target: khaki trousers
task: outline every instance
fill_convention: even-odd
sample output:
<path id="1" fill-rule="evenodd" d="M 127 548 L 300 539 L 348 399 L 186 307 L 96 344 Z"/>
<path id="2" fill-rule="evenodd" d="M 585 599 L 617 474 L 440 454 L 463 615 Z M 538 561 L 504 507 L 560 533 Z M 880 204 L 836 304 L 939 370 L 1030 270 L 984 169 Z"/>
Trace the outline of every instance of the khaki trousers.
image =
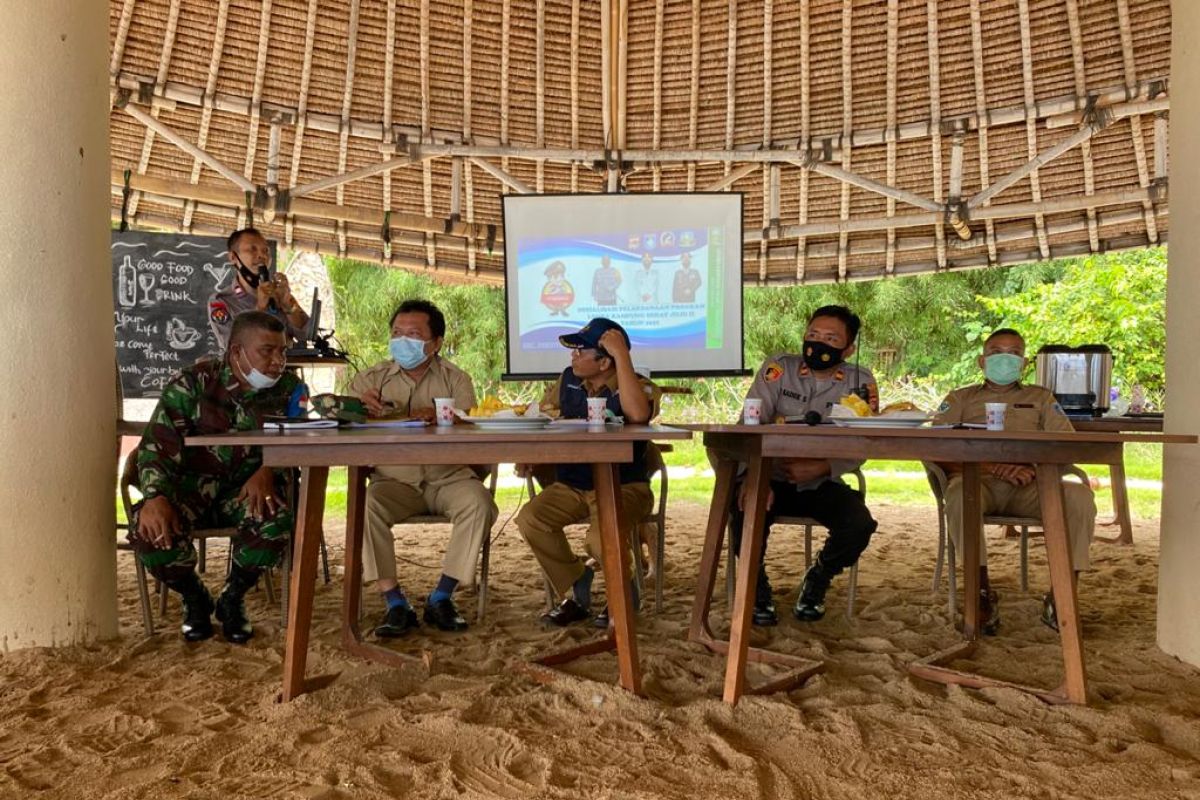
<path id="1" fill-rule="evenodd" d="M 1093 536 L 1096 511 L 1093 492 L 1087 485 L 1065 480 L 1063 486 L 1068 539 L 1073 567 L 1077 572 L 1090 569 L 1089 547 Z M 1041 510 L 1036 482 L 1019 488 L 996 477 L 984 475 L 982 479 L 982 513 L 1041 518 Z M 962 553 L 962 478 L 958 474 L 949 480 L 945 498 L 948 531 L 958 553 Z M 981 529 L 980 547 L 981 563 L 986 565 L 986 541 Z"/>
<path id="2" fill-rule="evenodd" d="M 578 490 L 561 483 L 553 483 L 523 506 L 516 519 L 518 528 L 560 598 L 568 596 L 576 580 L 583 574 L 586 560 L 573 552 L 564 532 L 565 525 L 587 521 L 589 525 L 586 536 L 585 549 L 589 557 L 601 561 L 601 540 L 595 492 Z M 618 524 L 628 543 L 632 542 L 631 531 L 653 508 L 653 495 L 647 482 L 620 485 L 622 512 Z M 627 547 L 622 555 L 628 569 L 632 564 L 632 551 Z"/>
<path id="3" fill-rule="evenodd" d="M 466 586 L 473 585 L 480 551 L 498 515 L 498 508 L 486 487 L 477 479 L 465 478 L 444 484 L 416 486 L 375 475 L 371 480 L 366 492 L 366 520 L 363 550 L 363 576 L 366 581 L 397 577 L 395 550 L 391 527 L 413 516 L 428 514 L 447 516 L 452 524 L 451 535 L 444 554 L 442 572 Z"/>

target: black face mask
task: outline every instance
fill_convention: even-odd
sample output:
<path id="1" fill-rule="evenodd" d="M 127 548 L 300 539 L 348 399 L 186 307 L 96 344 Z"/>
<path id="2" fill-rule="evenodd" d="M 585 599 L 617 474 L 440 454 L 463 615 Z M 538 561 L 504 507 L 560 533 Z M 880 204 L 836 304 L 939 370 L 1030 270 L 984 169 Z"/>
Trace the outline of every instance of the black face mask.
<path id="1" fill-rule="evenodd" d="M 257 289 L 260 282 L 264 277 L 269 281 L 269 273 L 265 266 L 260 268 L 260 272 L 256 273 L 249 269 L 242 261 L 236 253 L 232 255 L 237 264 L 238 271 L 252 289 Z"/>
<path id="2" fill-rule="evenodd" d="M 810 370 L 821 371 L 833 368 L 843 362 L 843 354 L 846 348 L 838 348 L 817 340 L 805 340 L 803 344 L 802 357 L 805 364 Z"/>

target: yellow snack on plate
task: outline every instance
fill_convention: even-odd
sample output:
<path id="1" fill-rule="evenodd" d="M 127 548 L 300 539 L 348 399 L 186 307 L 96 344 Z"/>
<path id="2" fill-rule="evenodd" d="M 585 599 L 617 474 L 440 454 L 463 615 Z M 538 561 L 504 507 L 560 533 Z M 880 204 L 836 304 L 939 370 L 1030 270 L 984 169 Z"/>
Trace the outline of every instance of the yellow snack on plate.
<path id="1" fill-rule="evenodd" d="M 904 401 L 892 403 L 880 410 L 880 416 L 900 412 L 921 412 L 921 409 L 913 403 Z"/>
<path id="2" fill-rule="evenodd" d="M 872 416 L 872 411 L 868 403 L 858 396 L 853 394 L 849 394 L 844 396 L 839 400 L 839 404 L 852 410 L 856 416 L 863 417 L 867 417 Z"/>
<path id="3" fill-rule="evenodd" d="M 491 417 L 497 412 L 508 407 L 496 397 L 490 395 L 483 398 L 480 404 L 471 408 L 469 412 L 469 416 L 476 417 Z"/>

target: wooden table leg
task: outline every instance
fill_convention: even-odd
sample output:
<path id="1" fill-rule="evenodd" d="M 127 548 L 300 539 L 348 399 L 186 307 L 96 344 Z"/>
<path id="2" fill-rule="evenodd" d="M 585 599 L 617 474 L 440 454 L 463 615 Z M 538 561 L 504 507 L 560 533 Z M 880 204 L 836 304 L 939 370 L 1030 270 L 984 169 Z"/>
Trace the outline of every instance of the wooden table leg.
<path id="1" fill-rule="evenodd" d="M 350 466 L 348 470 L 347 520 L 344 553 L 344 579 L 341 640 L 343 648 L 355 656 L 395 667 L 406 667 L 419 663 L 428 668 L 432 662 L 432 654 L 426 650 L 416 654 L 403 653 L 367 642 L 363 638 L 359 621 L 362 591 L 362 551 L 364 535 L 367 467 Z"/>
<path id="2" fill-rule="evenodd" d="M 304 681 L 312 615 L 313 598 L 328 472 L 328 466 L 303 467 L 301 484 L 302 490 L 295 531 L 293 564 L 289 600 L 288 626 L 285 641 L 282 699 L 287 702 L 304 692 Z"/>
<path id="3" fill-rule="evenodd" d="M 964 567 L 967 596 L 964 614 L 964 633 L 968 640 L 909 664 L 910 673 L 926 680 L 975 688 L 994 687 L 1014 688 L 1034 695 L 1049 703 L 1086 703 L 1086 678 L 1073 570 L 1071 564 L 1066 525 L 1061 465 L 1038 464 L 1037 481 L 1052 583 L 1058 615 L 1065 670 L 1064 686 L 1051 690 L 1028 686 L 951 668 L 945 665 L 955 660 L 969 657 L 977 647 L 978 615 L 971 615 L 971 609 L 978 606 L 977 581 L 971 582 L 972 574 L 978 575 L 977 561 L 972 561 L 972 540 L 978 542 L 979 517 L 967 512 L 973 505 L 978 508 L 980 494 L 971 491 L 971 482 L 978 483 L 978 466 L 973 480 L 968 479 L 968 471 L 964 471 Z"/>
<path id="4" fill-rule="evenodd" d="M 636 625 L 631 586 L 632 577 L 625 558 L 630 546 L 626 532 L 619 526 L 622 512 L 618 466 L 614 464 L 595 464 L 593 468 L 595 493 L 601 536 L 603 566 L 610 621 L 615 639 L 621 686 L 638 695 L 642 693 L 640 665 L 637 652 Z"/>
<path id="5" fill-rule="evenodd" d="M 1067 530 L 1061 466 L 1053 464 L 1037 464 L 1037 479 L 1046 547 L 1063 653 L 1065 674 L 1065 695 L 1070 702 L 1082 704 L 1086 703 L 1086 677 L 1076 590 L 1075 574 L 1072 565 Z"/>
<path id="6" fill-rule="evenodd" d="M 623 557 L 630 547 L 630 541 L 620 527 L 621 505 L 618 464 L 593 464 L 593 477 L 601 537 L 601 556 L 605 579 L 610 625 L 606 636 L 535 658 L 530 664 L 517 665 L 539 681 L 546 682 L 554 679 L 553 672 L 541 669 L 567 663 L 583 656 L 616 650 L 621 686 L 638 695 L 642 694 L 641 673 L 637 650 L 636 627 L 631 585 L 632 577 Z"/>
<path id="7" fill-rule="evenodd" d="M 707 525 L 706 535 L 689 630 L 689 640 L 702 644 L 713 652 L 727 657 L 727 665 L 724 698 L 728 702 L 735 705 L 742 694 L 768 694 L 792 688 L 825 669 L 823 662 L 748 646 L 749 614 L 752 610 L 752 601 L 740 607 L 745 618 L 737 648 L 730 642 L 716 639 L 711 631 L 709 619 L 712 598 L 735 486 L 737 463 L 721 458 L 716 465 L 716 482 Z M 742 550 L 739 560 L 739 578 L 735 592 L 734 627 L 739 619 L 737 598 L 753 597 L 755 586 L 742 584 L 744 577 L 755 583 L 762 549 L 762 509 L 757 522 L 752 523 L 750 514 L 744 520 Z M 791 668 L 788 672 L 762 684 L 751 686 L 746 682 L 746 667 L 749 662 L 783 665 Z M 758 464 L 758 471 L 769 489 L 770 463 L 751 459 L 751 465 Z M 756 524 L 759 534 L 756 546 L 746 531 Z M 765 510 L 765 489 L 760 485 L 762 503 L 757 507 Z M 747 555 L 747 547 L 760 553 L 753 557 Z M 750 565 L 750 576 L 743 575 L 745 565 Z M 735 658 L 740 647 L 741 656 Z"/>
<path id="8" fill-rule="evenodd" d="M 1111 524 L 1119 525 L 1119 534 L 1116 538 L 1095 537 L 1099 541 L 1131 546 L 1133 542 L 1131 518 L 1123 457 L 1123 450 L 1121 459 L 1109 465 L 1111 490 L 1113 499 L 1114 519 Z"/>
<path id="9" fill-rule="evenodd" d="M 963 624 L 963 634 L 966 639 L 973 640 L 979 636 L 980 550 L 980 542 L 982 534 L 982 490 L 980 465 L 976 463 L 964 463 L 962 473 L 962 566 L 964 579 Z"/>
<path id="10" fill-rule="evenodd" d="M 362 641 L 359 620 L 362 592 L 362 549 L 365 513 L 365 469 L 352 466 L 347 469 L 347 516 L 344 549 L 344 576 L 342 641 L 345 648 Z"/>
<path id="11" fill-rule="evenodd" d="M 737 562 L 735 595 L 731 619 L 729 650 L 723 696 L 727 703 L 736 704 L 744 692 L 750 630 L 758 572 L 758 565 L 762 557 L 767 496 L 770 489 L 771 459 L 761 458 L 749 462 L 746 479 L 746 493 L 740 551 Z"/>
<path id="12" fill-rule="evenodd" d="M 716 466 L 716 478 L 708 518 L 707 527 L 689 630 L 689 640 L 703 642 L 711 641 L 713 637 L 709 621 L 712 599 L 728 521 L 736 476 L 737 464 L 729 459 L 718 459 Z"/>

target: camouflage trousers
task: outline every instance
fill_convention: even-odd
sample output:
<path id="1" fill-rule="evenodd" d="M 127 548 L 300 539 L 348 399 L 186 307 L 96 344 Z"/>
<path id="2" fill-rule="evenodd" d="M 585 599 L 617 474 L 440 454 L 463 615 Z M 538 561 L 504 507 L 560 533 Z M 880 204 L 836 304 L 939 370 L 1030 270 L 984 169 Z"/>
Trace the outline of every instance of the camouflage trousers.
<path id="1" fill-rule="evenodd" d="M 219 528 L 236 528 L 231 540 L 233 563 L 248 570 L 257 571 L 277 565 L 286 547 L 294 525 L 292 509 L 285 504 L 278 505 L 275 512 L 260 519 L 249 517 L 245 504 L 237 500 L 241 486 L 232 487 L 210 478 L 202 478 L 190 484 L 172 503 L 181 520 L 183 530 L 173 536 L 167 548 L 161 548 L 140 535 L 138 523 L 143 502 L 134 505 L 128 540 L 137 556 L 154 577 L 169 584 L 182 579 L 194 571 L 198 558 L 191 534 L 196 529 Z M 276 489 L 278 497 L 287 498 L 286 474 L 276 470 Z"/>

